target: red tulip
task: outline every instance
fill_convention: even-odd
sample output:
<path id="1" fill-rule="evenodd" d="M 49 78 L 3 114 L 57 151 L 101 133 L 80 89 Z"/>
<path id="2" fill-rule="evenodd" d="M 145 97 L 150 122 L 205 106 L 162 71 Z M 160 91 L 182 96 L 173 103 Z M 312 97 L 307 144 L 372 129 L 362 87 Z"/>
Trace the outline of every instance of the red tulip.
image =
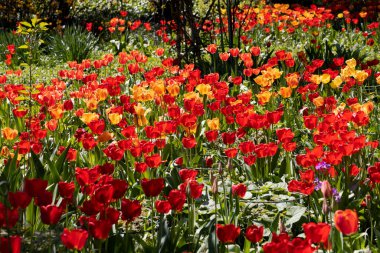
<path id="1" fill-rule="evenodd" d="M 196 176 L 197 176 L 198 172 L 197 170 L 189 169 L 181 169 L 180 171 L 179 169 L 179 174 L 182 181 L 184 182 L 188 181 L 195 180 Z"/>
<path id="2" fill-rule="evenodd" d="M 118 209 L 111 207 L 107 207 L 105 210 L 100 213 L 100 219 L 108 219 L 111 223 L 112 224 L 116 224 L 118 222 L 120 215 L 120 211 Z"/>
<path id="3" fill-rule="evenodd" d="M 306 127 L 306 128 L 311 129 L 315 129 L 318 123 L 318 117 L 314 115 L 309 115 L 311 116 L 306 116 L 302 117 L 304 118 L 304 123 Z"/>
<path id="4" fill-rule="evenodd" d="M 63 212 L 63 209 L 60 207 L 53 205 L 48 205 L 46 206 L 41 206 L 40 209 L 41 216 L 41 220 L 44 224 L 53 225 L 57 224 L 61 217 Z"/>
<path id="5" fill-rule="evenodd" d="M 102 186 L 101 186 L 95 190 L 95 194 L 94 195 L 97 202 L 108 205 L 111 202 L 114 192 L 113 186 L 111 184 L 107 184 Z"/>
<path id="6" fill-rule="evenodd" d="M 157 200 L 155 203 L 155 205 L 157 212 L 165 214 L 165 213 L 169 213 L 171 209 L 171 206 L 169 201 L 163 200 Z"/>
<path id="7" fill-rule="evenodd" d="M 204 188 L 204 184 L 199 184 L 196 180 L 192 180 L 187 183 L 183 183 L 182 185 L 186 185 L 187 184 L 189 189 L 189 193 L 191 198 L 196 199 L 201 197 L 203 188 Z"/>
<path id="8" fill-rule="evenodd" d="M 294 137 L 294 134 L 291 129 L 285 128 L 280 129 L 276 130 L 276 135 L 277 135 L 280 142 L 282 143 L 286 143 L 291 142 Z"/>
<path id="9" fill-rule="evenodd" d="M 119 199 L 123 197 L 125 193 L 128 188 L 128 184 L 127 181 L 120 179 L 112 179 L 114 180 L 109 183 L 113 186 L 113 199 Z"/>
<path id="10" fill-rule="evenodd" d="M 90 200 L 85 200 L 82 205 L 81 210 L 83 212 L 87 215 L 95 215 L 99 213 L 104 207 L 104 205 L 98 202 L 97 202 L 95 198 L 91 198 Z"/>
<path id="11" fill-rule="evenodd" d="M 145 162 L 148 166 L 150 168 L 158 168 L 160 165 L 162 161 L 161 156 L 158 154 L 153 154 L 153 155 L 145 157 Z"/>
<path id="12" fill-rule="evenodd" d="M 11 228 L 15 226 L 19 218 L 19 214 L 17 209 L 10 209 L 8 208 L 0 202 L 0 227 L 4 227 Z"/>
<path id="13" fill-rule="evenodd" d="M 261 51 L 260 48 L 261 47 L 258 47 L 254 46 L 250 48 L 250 51 L 253 56 L 259 56 Z"/>
<path id="14" fill-rule="evenodd" d="M 93 167 L 95 168 L 91 169 L 87 169 L 87 168 L 80 169 L 82 168 L 76 168 L 75 171 L 75 176 L 77 181 L 79 185 L 84 187 L 85 186 L 95 183 L 97 179 L 98 179 L 100 175 L 99 174 L 98 168 Z"/>
<path id="15" fill-rule="evenodd" d="M 105 129 L 105 121 L 102 119 L 98 120 L 91 121 L 88 125 L 89 127 L 93 133 L 94 134 L 99 135 L 103 133 Z"/>
<path id="16" fill-rule="evenodd" d="M 197 145 L 196 138 L 195 140 L 194 136 L 189 136 L 191 137 L 183 137 L 182 139 L 182 143 L 185 148 L 189 149 L 193 148 Z"/>
<path id="17" fill-rule="evenodd" d="M 314 183 L 308 183 L 300 181 L 295 180 L 291 180 L 288 184 L 288 191 L 291 192 L 298 192 L 302 193 L 306 195 L 309 195 L 313 193 L 314 189 Z"/>
<path id="18" fill-rule="evenodd" d="M 234 132 L 225 132 L 221 134 L 223 142 L 223 143 L 227 145 L 232 144 L 235 142 L 236 138 L 236 133 Z"/>
<path id="19" fill-rule="evenodd" d="M 62 197 L 70 201 L 73 199 L 73 195 L 75 190 L 75 186 L 74 182 L 59 182 L 58 185 L 58 191 L 61 197 Z"/>
<path id="20" fill-rule="evenodd" d="M 173 210 L 178 211 L 182 211 L 184 205 L 186 201 L 186 194 L 179 190 L 173 189 L 175 190 L 171 190 L 167 198 L 170 203 Z"/>
<path id="21" fill-rule="evenodd" d="M 209 142 L 213 142 L 216 141 L 217 137 L 218 139 L 218 130 L 208 130 L 210 131 L 206 131 L 205 134 L 206 137 Z"/>
<path id="22" fill-rule="evenodd" d="M 106 155 L 108 157 L 113 160 L 118 161 L 119 161 L 123 158 L 124 154 L 124 150 L 120 149 L 116 144 L 110 144 L 107 148 L 103 149 L 103 151 Z"/>
<path id="23" fill-rule="evenodd" d="M 135 162 L 135 170 L 140 173 L 144 173 L 148 168 L 148 165 L 145 163 L 143 163 Z"/>
<path id="24" fill-rule="evenodd" d="M 261 241 L 263 237 L 264 227 L 262 226 L 259 227 L 254 225 L 250 225 L 252 226 L 247 227 L 245 234 L 245 236 L 249 241 L 253 243 L 257 243 Z"/>
<path id="25" fill-rule="evenodd" d="M 225 149 L 224 151 L 226 155 L 228 158 L 232 158 L 236 157 L 237 153 L 238 153 L 238 149 L 236 148 L 227 148 L 229 149 Z"/>
<path id="26" fill-rule="evenodd" d="M 247 142 L 242 142 L 239 144 L 239 148 L 242 153 L 245 154 L 252 153 L 254 150 L 255 145 L 254 144 L 252 141 L 245 141 Z"/>
<path id="27" fill-rule="evenodd" d="M 145 178 L 141 180 L 141 185 L 145 195 L 148 197 L 155 197 L 159 195 L 165 186 L 165 182 L 163 178 L 152 179 L 150 180 Z"/>
<path id="28" fill-rule="evenodd" d="M 33 179 L 25 179 L 24 190 L 29 196 L 34 197 L 38 197 L 44 194 L 48 184 L 48 181 L 42 179 L 37 178 Z"/>
<path id="29" fill-rule="evenodd" d="M 286 252 L 295 253 L 314 253 L 316 249 L 317 248 L 312 247 L 309 241 L 298 237 L 297 237 L 292 240 L 293 241 L 288 242 L 288 251 Z"/>
<path id="30" fill-rule="evenodd" d="M 61 239 L 62 243 L 67 249 L 82 250 L 84 247 L 86 243 L 88 237 L 88 233 L 86 230 L 80 229 L 76 229 L 70 230 L 66 228 L 64 228 L 63 232 L 61 235 Z"/>
<path id="31" fill-rule="evenodd" d="M 15 116 L 16 117 L 21 118 L 25 116 L 28 112 L 28 111 L 29 110 L 20 108 L 16 108 L 12 110 L 12 111 Z"/>
<path id="32" fill-rule="evenodd" d="M 209 44 L 206 49 L 210 54 L 215 54 L 217 50 L 217 45 L 215 44 Z"/>
<path id="33" fill-rule="evenodd" d="M 237 238 L 240 234 L 240 227 L 236 226 L 233 224 L 229 224 L 225 225 L 217 224 L 216 233 L 219 240 L 220 241 L 223 243 L 234 243 Z"/>
<path id="34" fill-rule="evenodd" d="M 103 240 L 107 239 L 110 231 L 112 227 L 112 224 L 109 219 L 105 220 L 98 220 L 94 218 L 91 218 L 88 223 L 89 227 L 90 234 L 96 239 Z"/>
<path id="35" fill-rule="evenodd" d="M 303 224 L 303 228 L 307 239 L 311 240 L 312 243 L 322 243 L 326 246 L 324 247 L 326 248 L 328 244 L 328 240 L 331 228 L 329 224 L 325 223 L 319 223 L 309 222 L 311 223 L 307 223 Z"/>
<path id="36" fill-rule="evenodd" d="M 224 60 L 224 62 L 228 60 L 229 56 L 229 53 L 223 52 L 225 53 L 219 53 L 219 57 L 223 62 Z"/>
<path id="37" fill-rule="evenodd" d="M 232 57 L 237 57 L 239 54 L 239 48 L 231 48 L 230 50 L 229 48 L 229 53 L 230 53 Z"/>
<path id="38" fill-rule="evenodd" d="M 351 209 L 349 209 L 343 210 L 338 210 L 335 212 L 334 219 L 335 225 L 338 231 L 342 232 L 344 236 L 345 235 L 350 235 L 356 233 L 358 230 L 358 217 L 356 211 L 350 210 Z"/>
<path id="39" fill-rule="evenodd" d="M 6 238 L 2 237 L 0 239 L 0 252 L 3 253 L 21 253 L 21 244 L 22 238 L 19 236 L 15 235 Z"/>
<path id="40" fill-rule="evenodd" d="M 132 200 L 134 201 L 127 199 L 123 199 L 121 205 L 122 219 L 128 221 L 126 222 L 131 222 L 136 218 L 141 215 L 141 205 L 139 201 L 137 200 Z"/>
<path id="41" fill-rule="evenodd" d="M 41 207 L 42 206 L 46 206 L 51 204 L 53 199 L 53 193 L 45 190 L 44 192 L 40 193 L 39 192 L 40 196 L 34 198 L 34 204 Z"/>
<path id="42" fill-rule="evenodd" d="M 232 185 L 232 194 L 235 196 L 239 196 L 237 197 L 243 198 L 245 195 L 247 190 L 247 186 L 241 183 L 240 183 L 236 185 Z"/>
<path id="43" fill-rule="evenodd" d="M 18 209 L 16 208 L 20 208 L 24 209 L 28 206 L 31 201 L 32 197 L 28 194 L 25 192 L 9 192 L 8 195 L 9 201 L 13 208 Z"/>

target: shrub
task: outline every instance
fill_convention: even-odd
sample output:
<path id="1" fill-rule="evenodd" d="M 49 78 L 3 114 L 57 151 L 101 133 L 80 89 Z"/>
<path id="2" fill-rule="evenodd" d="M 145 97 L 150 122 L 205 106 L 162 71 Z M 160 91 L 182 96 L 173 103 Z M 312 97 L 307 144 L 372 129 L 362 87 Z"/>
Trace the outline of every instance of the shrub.
<path id="1" fill-rule="evenodd" d="M 55 34 L 50 37 L 49 42 L 49 50 L 50 54 L 55 55 L 58 60 L 63 62 L 66 61 L 77 61 L 79 62 L 89 57 L 91 53 L 95 48 L 98 40 L 93 34 L 85 30 L 84 28 L 75 25 L 66 27 L 61 34 Z"/>

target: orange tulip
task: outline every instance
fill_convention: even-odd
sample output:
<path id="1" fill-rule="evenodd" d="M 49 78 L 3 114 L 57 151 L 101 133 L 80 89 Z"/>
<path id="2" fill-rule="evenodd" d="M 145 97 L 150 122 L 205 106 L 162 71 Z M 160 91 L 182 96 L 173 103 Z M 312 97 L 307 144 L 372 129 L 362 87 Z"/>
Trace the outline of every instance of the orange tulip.
<path id="1" fill-rule="evenodd" d="M 323 106 L 324 102 L 324 98 L 320 96 L 318 97 L 313 99 L 313 103 L 316 107 L 320 107 Z"/>
<path id="2" fill-rule="evenodd" d="M 217 50 L 217 45 L 215 44 L 209 44 L 206 49 L 210 54 L 215 54 Z"/>
<path id="3" fill-rule="evenodd" d="M 9 128 L 10 127 L 6 127 L 1 130 L 1 131 L 3 138 L 7 140 L 12 140 L 17 137 L 18 133 L 19 132 L 15 129 Z"/>
<path id="4" fill-rule="evenodd" d="M 345 235 L 350 235 L 356 233 L 358 230 L 358 217 L 356 211 L 350 210 L 351 209 L 349 209 L 343 210 L 338 210 L 335 212 L 334 219 L 335 225 L 338 231 L 342 232 L 344 236 Z"/>
<path id="5" fill-rule="evenodd" d="M 279 91 L 279 94 L 284 98 L 288 98 L 290 97 L 292 93 L 292 89 L 289 87 L 281 87 Z"/>
<path id="6" fill-rule="evenodd" d="M 263 91 L 265 92 L 260 92 L 260 93 L 256 95 L 258 99 L 258 101 L 260 105 L 264 105 L 269 102 L 272 95 L 272 92 L 268 91 Z"/>

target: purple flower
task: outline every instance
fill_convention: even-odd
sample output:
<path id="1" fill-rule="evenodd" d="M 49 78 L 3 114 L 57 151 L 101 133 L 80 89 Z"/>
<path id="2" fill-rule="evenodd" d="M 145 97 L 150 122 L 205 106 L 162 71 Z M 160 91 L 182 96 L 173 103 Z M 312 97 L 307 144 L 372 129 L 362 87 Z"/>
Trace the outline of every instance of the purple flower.
<path id="1" fill-rule="evenodd" d="M 317 191 L 321 189 L 322 183 L 318 178 L 315 178 L 314 182 L 315 184 L 315 188 L 313 188 Z"/>
<path id="2" fill-rule="evenodd" d="M 341 198 L 339 193 L 336 188 L 333 188 L 332 191 L 333 196 L 336 202 L 340 202 Z"/>
<path id="3" fill-rule="evenodd" d="M 316 165 L 316 170 L 327 169 L 328 169 L 332 166 L 331 165 L 323 161 L 319 163 Z"/>

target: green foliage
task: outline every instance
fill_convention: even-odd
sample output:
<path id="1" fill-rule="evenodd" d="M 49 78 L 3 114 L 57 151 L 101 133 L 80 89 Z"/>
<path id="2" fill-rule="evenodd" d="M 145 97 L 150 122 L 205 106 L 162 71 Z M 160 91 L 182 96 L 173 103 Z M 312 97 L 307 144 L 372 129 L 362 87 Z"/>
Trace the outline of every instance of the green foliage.
<path id="1" fill-rule="evenodd" d="M 48 45 L 48 50 L 50 54 L 54 56 L 57 60 L 61 62 L 72 61 L 77 61 L 79 62 L 86 58 L 90 57 L 91 53 L 96 49 L 96 45 L 98 40 L 92 33 L 88 32 L 83 28 L 78 26 L 69 26 L 65 28 L 62 34 L 55 34 L 51 35 Z"/>

